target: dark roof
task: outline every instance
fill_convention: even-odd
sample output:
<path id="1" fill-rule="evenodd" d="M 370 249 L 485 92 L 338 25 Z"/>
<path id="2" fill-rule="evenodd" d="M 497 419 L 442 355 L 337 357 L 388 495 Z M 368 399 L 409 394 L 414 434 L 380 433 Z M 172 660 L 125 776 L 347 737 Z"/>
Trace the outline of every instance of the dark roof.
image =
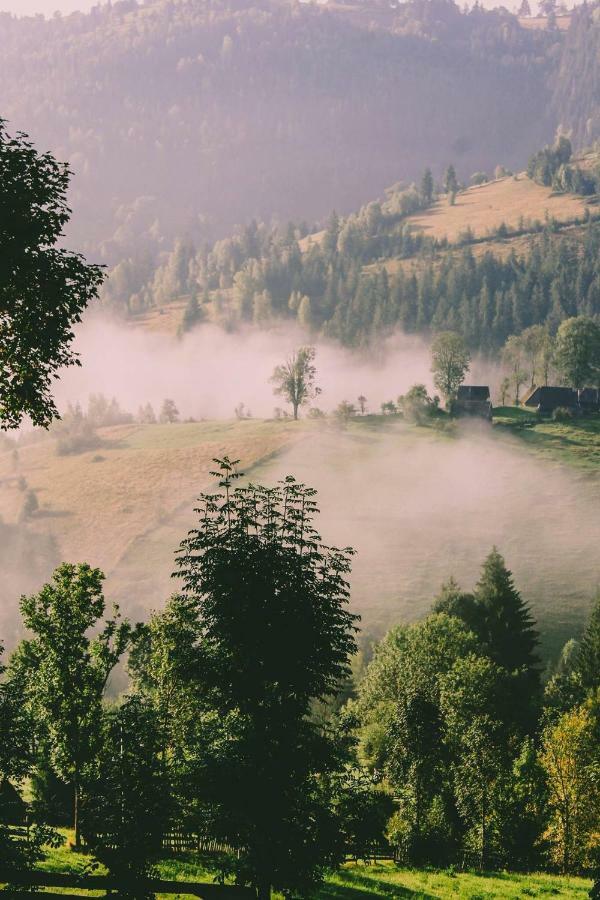
<path id="1" fill-rule="evenodd" d="M 600 389 L 596 388 L 591 388 L 587 387 L 589 388 L 584 388 L 579 391 L 579 401 L 580 403 L 596 405 L 600 404 Z"/>
<path id="2" fill-rule="evenodd" d="M 458 388 L 457 399 L 459 401 L 473 401 L 484 402 L 490 400 L 490 392 L 488 386 L 479 386 L 463 385 Z"/>
<path id="3" fill-rule="evenodd" d="M 560 407 L 565 407 L 569 408 L 577 406 L 578 400 L 576 391 L 570 388 L 564 387 L 543 386 L 534 388 L 524 400 L 524 405 L 531 407 L 538 407 L 554 409 Z"/>

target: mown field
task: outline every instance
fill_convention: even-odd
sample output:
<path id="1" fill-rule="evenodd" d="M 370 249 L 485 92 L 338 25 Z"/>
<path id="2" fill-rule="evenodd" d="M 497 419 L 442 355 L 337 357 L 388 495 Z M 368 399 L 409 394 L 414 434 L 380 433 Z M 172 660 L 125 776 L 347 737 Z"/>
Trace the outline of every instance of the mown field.
<path id="1" fill-rule="evenodd" d="M 581 420 L 566 424 L 547 422 L 524 428 L 522 410 L 502 410 L 493 428 L 478 422 L 449 423 L 443 419 L 427 428 L 404 424 L 392 417 L 366 416 L 348 424 L 257 420 L 111 428 L 101 431 L 101 446 L 81 454 L 58 456 L 53 438 L 20 447 L 17 461 L 10 449 L 0 454 L 0 518 L 14 539 L 1 560 L 5 576 L 0 593 L 0 633 L 9 646 L 14 640 L 19 594 L 34 591 L 60 561 L 88 561 L 106 571 L 106 599 L 118 601 L 130 616 L 143 619 L 151 609 L 161 607 L 173 589 L 174 552 L 194 521 L 193 507 L 198 494 L 211 486 L 212 458 L 226 454 L 242 460 L 242 467 L 252 477 L 270 484 L 290 473 L 319 489 L 322 513 L 319 524 L 327 542 L 356 547 L 352 598 L 366 631 L 379 635 L 397 621 L 415 620 L 427 612 L 443 580 L 453 574 L 466 589 L 475 583 L 481 562 L 495 543 L 500 548 L 541 624 L 550 654 L 582 626 L 598 581 L 597 552 L 600 499 L 600 421 Z M 20 478 L 35 492 L 41 506 L 29 520 L 19 521 L 24 495 Z M 46 549 L 33 567 L 31 550 Z M 20 556 L 11 549 L 16 540 L 23 549 Z"/>
<path id="2" fill-rule="evenodd" d="M 425 212 L 410 218 L 409 222 L 413 228 L 437 239 L 447 238 L 450 243 L 455 243 L 469 228 L 476 238 L 484 237 L 504 223 L 510 229 L 516 229 L 520 222 L 531 223 L 537 221 L 543 223 L 547 218 L 562 222 L 582 217 L 589 205 L 584 198 L 569 194 L 554 194 L 550 188 L 539 185 L 528 178 L 523 172 L 518 175 L 502 178 L 477 186 L 471 187 L 456 196 L 455 204 L 451 205 L 445 197 L 441 199 Z"/>
<path id="3" fill-rule="evenodd" d="M 558 897 L 567 900 L 582 900 L 588 896 L 592 881 L 584 878 L 568 878 L 547 874 L 485 873 L 405 869 L 385 862 L 368 865 L 361 863 L 348 863 L 337 872 L 328 876 L 323 887 L 315 894 L 315 900 L 366 900 L 371 897 L 412 898 L 416 900 L 435 900 L 453 897 L 474 900 L 515 900 L 526 897 Z M 157 865 L 157 877 L 179 881 L 210 881 L 212 877 L 201 860 L 192 854 L 163 858 Z M 66 846 L 52 851 L 40 867 L 46 871 L 83 873 L 91 859 L 84 854 L 74 854 Z M 187 896 L 182 883 L 181 897 Z M 105 870 L 99 867 L 99 875 Z"/>

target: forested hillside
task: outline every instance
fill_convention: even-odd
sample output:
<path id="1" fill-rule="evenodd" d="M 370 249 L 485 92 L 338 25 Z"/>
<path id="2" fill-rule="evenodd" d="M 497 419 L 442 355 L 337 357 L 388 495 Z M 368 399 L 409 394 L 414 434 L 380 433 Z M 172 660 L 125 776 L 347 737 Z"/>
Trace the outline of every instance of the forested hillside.
<path id="1" fill-rule="evenodd" d="M 579 145 L 588 144 L 600 136 L 600 9 L 597 4 L 583 4 L 574 10 L 570 29 L 567 33 L 557 76 L 553 103 L 557 121 L 565 128 L 571 131 L 574 141 Z"/>
<path id="2" fill-rule="evenodd" d="M 9 130 L 26 129 L 39 146 L 71 162 L 74 172 L 72 239 L 84 250 L 113 264 L 132 251 L 152 252 L 186 233 L 200 242 L 222 236 L 253 218 L 318 221 L 334 208 L 348 213 L 399 179 L 415 179 L 426 159 L 437 178 L 451 159 L 463 179 L 479 168 L 491 170 L 498 162 L 513 168 L 552 135 L 557 125 L 549 105 L 563 38 L 559 32 L 526 30 L 506 11 L 485 12 L 479 7 L 467 14 L 447 0 L 416 0 L 381 18 L 367 9 L 329 9 L 270 0 L 152 0 L 141 5 L 132 0 L 122 0 L 91 12 L 48 20 L 0 15 L 0 115 L 10 121 Z"/>
<path id="3" fill-rule="evenodd" d="M 179 240 L 155 267 L 142 257 L 122 261 L 109 277 L 103 303 L 146 327 L 184 331 L 206 321 L 231 330 L 249 322 L 262 329 L 284 320 L 297 322 L 303 329 L 352 347 L 369 345 L 398 330 L 425 335 L 447 329 L 461 333 L 471 350 L 495 355 L 509 337 L 533 325 L 545 325 L 553 335 L 563 319 L 578 315 L 595 316 L 600 308 L 600 230 L 596 180 L 600 178 L 598 160 L 593 154 L 573 160 L 566 140 L 567 161 L 556 168 L 552 185 L 546 187 L 524 174 L 503 176 L 451 194 L 435 194 L 428 169 L 419 185 L 391 187 L 381 201 L 373 201 L 345 218 L 332 214 L 324 230 L 306 235 L 301 226 L 274 227 L 253 223 L 207 250 Z M 559 181 L 579 178 L 584 171 L 592 193 L 582 196 L 560 189 Z M 532 157 L 531 167 L 556 152 L 548 147 Z"/>

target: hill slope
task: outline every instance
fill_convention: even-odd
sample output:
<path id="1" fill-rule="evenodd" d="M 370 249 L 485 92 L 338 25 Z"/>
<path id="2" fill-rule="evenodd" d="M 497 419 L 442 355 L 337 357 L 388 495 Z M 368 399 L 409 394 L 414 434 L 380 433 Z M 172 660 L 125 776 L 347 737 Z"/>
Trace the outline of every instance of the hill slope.
<path id="1" fill-rule="evenodd" d="M 398 424 L 380 417 L 366 417 L 341 430 L 327 423 L 276 421 L 212 422 L 166 426 L 124 426 L 103 431 L 103 447 L 75 456 L 57 456 L 53 439 L 20 448 L 17 471 L 12 452 L 0 454 L 0 512 L 6 529 L 16 529 L 27 552 L 21 557 L 4 553 L 0 632 L 9 644 L 14 640 L 16 602 L 20 593 L 36 589 L 60 560 L 87 560 L 107 571 L 107 598 L 118 600 L 129 614 L 140 617 L 162 604 L 175 585 L 170 580 L 175 549 L 192 525 L 194 501 L 200 491 L 210 486 L 211 458 L 225 454 L 241 458 L 244 469 L 255 479 L 269 484 L 290 473 L 320 489 L 321 529 L 326 541 L 356 546 L 352 596 L 367 631 L 379 633 L 395 621 L 417 618 L 426 612 L 442 581 L 452 574 L 467 587 L 474 583 L 481 562 L 493 544 L 500 546 L 540 621 L 547 648 L 555 651 L 585 617 L 596 581 L 597 510 L 600 503 L 599 459 L 592 446 L 587 476 L 557 465 L 554 458 L 566 459 L 570 441 L 555 434 L 557 453 L 538 458 L 525 451 L 545 449 L 552 440 L 552 431 L 529 445 L 519 443 L 519 434 L 507 442 L 504 431 L 468 429 L 455 435 Z M 39 499 L 40 509 L 31 519 L 18 523 L 23 494 L 14 476 L 25 478 Z"/>
<path id="2" fill-rule="evenodd" d="M 216 238 L 252 218 L 319 219 L 335 207 L 347 211 L 368 200 L 399 177 L 417 178 L 425 158 L 438 172 L 453 159 L 465 179 L 472 171 L 502 163 L 512 167 L 553 134 L 556 122 L 542 111 L 549 108 L 552 78 L 562 42 L 560 33 L 525 31 L 507 11 L 462 13 L 452 2 L 416 0 L 382 16 L 375 10 L 258 0 L 199 3 L 194 0 L 123 1 L 96 7 L 91 13 L 51 19 L 16 19 L 0 13 L 0 113 L 14 129 L 27 130 L 38 144 L 71 161 L 76 174 L 72 204 L 77 213 L 71 235 L 82 249 L 115 263 L 135 249 L 154 252 L 180 234 Z"/>

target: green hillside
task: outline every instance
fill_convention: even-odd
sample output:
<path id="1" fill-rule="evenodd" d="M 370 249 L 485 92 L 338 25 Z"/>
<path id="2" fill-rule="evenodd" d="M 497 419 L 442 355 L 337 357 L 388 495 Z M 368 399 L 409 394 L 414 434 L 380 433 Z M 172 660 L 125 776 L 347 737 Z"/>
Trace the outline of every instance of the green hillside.
<path id="1" fill-rule="evenodd" d="M 494 428 L 466 423 L 423 428 L 402 423 L 394 417 L 364 416 L 343 427 L 334 422 L 246 421 L 117 427 L 101 430 L 102 446 L 78 455 L 58 456 L 53 438 L 20 447 L 17 462 L 9 449 L 0 456 L 0 512 L 4 529 L 19 537 L 20 545 L 37 548 L 37 564 L 32 567 L 10 550 L 4 564 L 7 575 L 2 594 L 5 624 L 21 592 L 32 590 L 59 560 L 87 560 L 107 571 L 107 595 L 137 617 L 161 605 L 172 590 L 173 553 L 193 522 L 194 499 L 210 485 L 211 458 L 226 454 L 239 459 L 250 477 L 269 483 L 290 473 L 320 489 L 321 529 L 326 540 L 356 547 L 352 594 L 366 631 L 380 633 L 396 621 L 419 618 L 427 611 L 442 581 L 452 574 L 467 588 L 473 584 L 481 562 L 493 543 L 500 546 L 541 623 L 548 649 L 555 651 L 585 617 L 597 578 L 594 534 L 600 497 L 598 422 L 544 423 L 521 429 L 513 416 L 504 414 Z M 28 520 L 22 521 L 23 482 L 35 493 L 40 507 Z M 3 631 L 10 640 L 11 630 L 4 624 Z"/>

